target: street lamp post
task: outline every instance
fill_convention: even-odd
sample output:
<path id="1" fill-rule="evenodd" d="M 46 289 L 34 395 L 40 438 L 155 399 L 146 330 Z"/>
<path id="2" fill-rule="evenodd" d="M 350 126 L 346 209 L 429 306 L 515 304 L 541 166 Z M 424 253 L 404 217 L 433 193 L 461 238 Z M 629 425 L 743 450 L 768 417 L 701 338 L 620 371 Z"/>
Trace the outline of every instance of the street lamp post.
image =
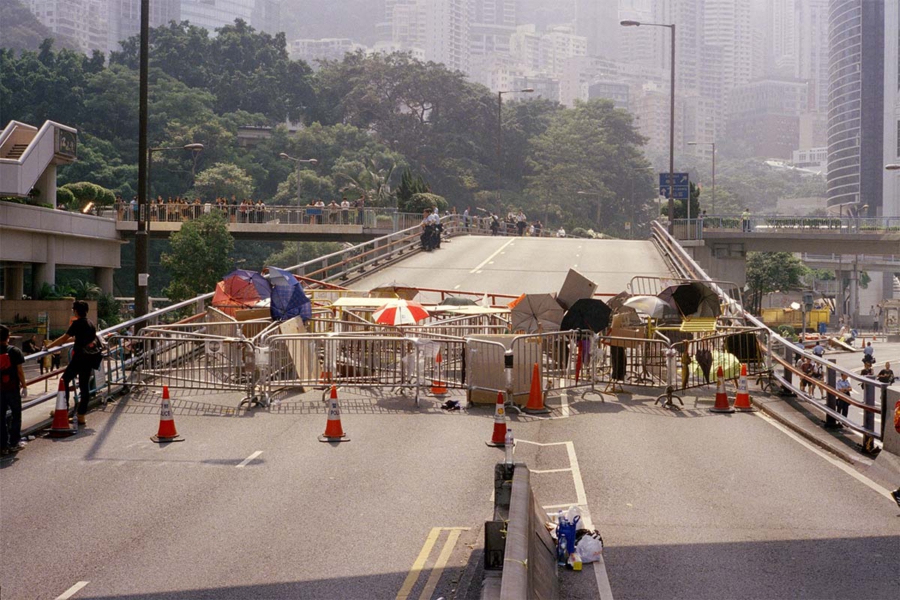
<path id="1" fill-rule="evenodd" d="M 668 221 L 668 227 L 669 233 L 673 233 L 674 221 L 674 162 L 675 118 L 675 78 L 676 28 L 675 24 L 649 23 L 631 20 L 622 20 L 619 25 L 626 26 L 648 26 L 669 28 L 671 32 L 670 106 L 669 164 L 669 176 Z M 688 198 L 688 207 L 690 202 L 690 198 Z"/>
<path id="2" fill-rule="evenodd" d="M 148 148 L 147 175 L 147 192 L 149 200 L 152 201 L 152 180 L 151 176 L 152 168 L 152 157 L 154 152 L 182 150 L 190 150 L 195 156 L 204 149 L 204 145 L 201 143 L 190 143 L 183 146 L 171 147 L 166 147 Z M 192 176 L 193 174 L 193 167 L 192 169 Z"/>
<path id="3" fill-rule="evenodd" d="M 300 159 L 292 157 L 283 152 L 279 154 L 280 158 L 292 161 L 296 163 L 297 171 L 297 205 L 298 207 L 302 205 L 301 198 L 301 180 L 300 173 L 302 164 L 317 164 L 318 160 L 314 158 L 308 159 Z"/>
<path id="4" fill-rule="evenodd" d="M 147 314 L 149 306 L 149 297 L 147 284 L 149 276 L 148 234 L 146 227 L 145 215 L 147 200 L 148 167 L 147 158 L 148 116 L 148 67 L 149 39 L 149 0 L 141 0 L 140 25 L 139 86 L 139 137 L 138 160 L 138 219 L 135 237 L 135 259 L 134 282 L 135 286 L 134 313 L 135 317 L 141 317 Z M 136 334 L 141 327 L 135 327 Z"/>
<path id="5" fill-rule="evenodd" d="M 503 94 L 523 93 L 530 93 L 534 92 L 534 88 L 525 88 L 520 90 L 504 90 L 498 91 L 498 117 L 496 162 L 497 160 L 497 190 L 498 210 L 500 209 L 502 200 L 502 109 L 502 98 Z"/>
<path id="6" fill-rule="evenodd" d="M 716 211 L 716 142 L 688 142 L 688 146 L 710 145 L 712 149 L 712 214 L 715 215 Z"/>

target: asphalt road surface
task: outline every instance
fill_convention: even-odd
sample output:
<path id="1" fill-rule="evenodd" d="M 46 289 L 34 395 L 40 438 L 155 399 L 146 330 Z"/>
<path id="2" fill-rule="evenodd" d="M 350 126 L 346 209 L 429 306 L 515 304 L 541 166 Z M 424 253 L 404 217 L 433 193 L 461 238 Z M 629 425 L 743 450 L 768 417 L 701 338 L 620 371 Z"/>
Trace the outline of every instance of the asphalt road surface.
<path id="1" fill-rule="evenodd" d="M 38 439 L 0 468 L 0 582 L 3 599 L 60 598 L 172 599 L 468 597 L 458 590 L 472 570 L 483 522 L 491 515 L 492 468 L 503 452 L 484 446 L 493 426 L 489 407 L 446 414 L 430 399 L 416 407 L 410 397 L 342 390 L 342 423 L 350 443 L 320 444 L 326 418 L 320 392 L 283 397 L 277 410 L 235 411 L 240 396 L 229 394 L 174 395 L 175 420 L 186 442 L 157 446 L 148 439 L 158 428 L 158 393 L 137 392 L 88 415 L 87 431 L 63 440 Z M 572 395 L 552 399 L 553 419 L 513 416 L 518 458 L 533 468 L 537 499 L 550 512 L 577 502 L 605 539 L 605 570 L 562 574 L 564 598 L 599 598 L 607 579 L 612 598 L 895 598 L 900 582 L 900 512 L 879 485 L 783 431 L 758 414 L 711 415 L 712 397 L 687 396 L 685 409 L 673 413 L 655 406 L 651 396 Z M 513 294 L 557 290 L 570 266 L 600 282 L 600 292 L 619 292 L 633 274 L 665 274 L 665 267 L 649 243 L 459 237 L 437 252 L 418 255 L 369 279 L 373 285 L 393 280 L 416 285 Z"/>

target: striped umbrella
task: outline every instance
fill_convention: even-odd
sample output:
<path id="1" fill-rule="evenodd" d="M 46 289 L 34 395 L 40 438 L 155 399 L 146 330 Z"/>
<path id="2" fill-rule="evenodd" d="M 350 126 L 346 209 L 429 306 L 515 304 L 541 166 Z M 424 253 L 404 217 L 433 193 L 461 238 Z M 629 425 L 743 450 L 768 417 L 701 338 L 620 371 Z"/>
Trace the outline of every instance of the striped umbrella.
<path id="1" fill-rule="evenodd" d="M 388 325 L 411 325 L 423 320 L 430 315 L 421 304 L 413 301 L 399 299 L 390 301 L 373 313 L 375 322 Z"/>

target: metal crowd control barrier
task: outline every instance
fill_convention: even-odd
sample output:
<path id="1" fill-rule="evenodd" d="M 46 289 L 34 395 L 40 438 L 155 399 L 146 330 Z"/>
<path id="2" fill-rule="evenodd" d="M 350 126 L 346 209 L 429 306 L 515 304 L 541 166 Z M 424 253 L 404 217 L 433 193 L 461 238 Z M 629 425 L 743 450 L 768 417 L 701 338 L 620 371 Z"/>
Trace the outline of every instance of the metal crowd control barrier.
<path id="1" fill-rule="evenodd" d="M 115 336 L 112 343 L 133 348 L 135 353 L 134 372 L 130 385 L 136 387 L 163 387 L 194 391 L 232 391 L 243 392 L 244 396 L 239 404 L 265 404 L 267 398 L 257 395 L 256 349 L 249 340 L 177 331 L 153 331 L 151 335 L 127 336 Z"/>
<path id="2" fill-rule="evenodd" d="M 288 389 L 334 385 L 364 388 L 387 388 L 414 391 L 417 406 L 422 387 L 462 388 L 465 376 L 464 340 L 451 338 L 439 339 L 381 335 L 317 334 L 279 335 L 267 337 L 265 346 L 256 351 L 265 355 L 264 388 L 267 395 L 271 398 Z"/>

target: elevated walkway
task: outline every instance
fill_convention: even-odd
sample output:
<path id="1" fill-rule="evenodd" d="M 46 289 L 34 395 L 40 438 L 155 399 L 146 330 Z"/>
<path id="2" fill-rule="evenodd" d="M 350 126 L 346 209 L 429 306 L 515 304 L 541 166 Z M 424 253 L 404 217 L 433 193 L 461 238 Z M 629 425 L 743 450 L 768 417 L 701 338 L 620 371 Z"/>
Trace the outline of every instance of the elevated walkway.
<path id="1" fill-rule="evenodd" d="M 395 208 L 336 209 L 271 205 L 261 209 L 249 209 L 242 211 L 238 206 L 229 206 L 223 209 L 207 204 L 163 204 L 149 206 L 146 219 L 151 238 L 167 238 L 172 232 L 179 231 L 184 223 L 212 211 L 224 211 L 230 233 L 237 239 L 248 239 L 266 241 L 336 241 L 357 243 L 416 226 L 421 222 L 421 215 L 400 213 Z M 132 237 L 137 230 L 136 210 L 127 203 L 104 211 L 102 215 L 115 219 L 116 230 L 124 237 Z"/>

